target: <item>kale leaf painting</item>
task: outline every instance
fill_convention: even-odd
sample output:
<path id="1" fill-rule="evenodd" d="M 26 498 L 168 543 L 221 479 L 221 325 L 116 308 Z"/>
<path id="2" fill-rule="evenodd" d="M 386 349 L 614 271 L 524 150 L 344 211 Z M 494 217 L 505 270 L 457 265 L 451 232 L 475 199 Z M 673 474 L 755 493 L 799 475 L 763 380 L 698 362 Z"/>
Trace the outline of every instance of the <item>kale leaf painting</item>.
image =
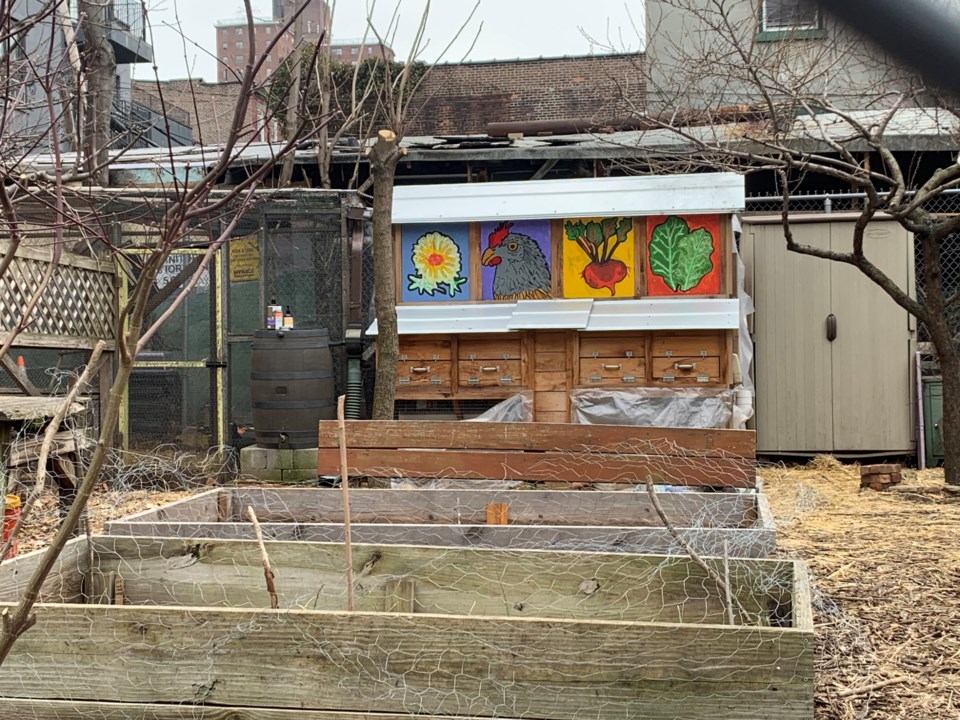
<path id="1" fill-rule="evenodd" d="M 436 231 L 423 234 L 415 243 L 412 249 L 412 261 L 415 273 L 407 276 L 408 283 L 407 290 L 416 291 L 421 295 L 433 296 L 437 292 L 448 295 L 452 298 L 462 291 L 462 286 L 467 282 L 467 278 L 462 276 L 462 262 L 460 249 L 454 240 L 446 234 Z"/>
<path id="2" fill-rule="evenodd" d="M 662 278 L 666 285 L 674 292 L 687 292 L 696 287 L 714 268 L 711 258 L 714 250 L 713 236 L 704 228 L 691 230 L 686 221 L 676 216 L 670 216 L 653 230 L 649 244 L 649 266 L 652 273 Z"/>

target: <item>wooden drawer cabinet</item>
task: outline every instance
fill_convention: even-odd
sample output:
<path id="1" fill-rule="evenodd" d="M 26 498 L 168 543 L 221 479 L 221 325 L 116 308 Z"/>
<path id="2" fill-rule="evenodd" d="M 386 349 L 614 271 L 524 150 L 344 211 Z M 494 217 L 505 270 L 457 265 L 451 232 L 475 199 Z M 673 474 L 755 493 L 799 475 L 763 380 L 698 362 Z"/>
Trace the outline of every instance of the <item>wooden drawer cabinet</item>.
<path id="1" fill-rule="evenodd" d="M 505 336 L 501 337 L 461 337 L 458 344 L 458 361 L 497 360 L 514 360 L 519 361 L 521 357 L 521 339 L 516 336 Z"/>
<path id="2" fill-rule="evenodd" d="M 703 333 L 701 334 L 655 334 L 652 340 L 651 378 L 656 384 L 699 385 L 707 384 L 714 385 L 722 382 L 720 358 L 724 347 L 724 336 L 720 333 Z"/>
<path id="3" fill-rule="evenodd" d="M 409 360 L 398 363 L 397 387 L 414 387 L 426 389 L 450 390 L 452 384 L 451 379 L 451 373 L 452 363 L 448 360 L 444 361 Z"/>
<path id="4" fill-rule="evenodd" d="M 399 341 L 399 358 L 400 362 L 427 360 L 436 361 L 452 361 L 452 344 L 450 340 L 446 340 L 426 338 L 407 338 L 401 337 Z"/>
<path id="5" fill-rule="evenodd" d="M 646 335 L 594 336 L 588 333 L 581 333 L 579 343 L 580 350 L 579 354 L 581 358 L 646 358 Z"/>
<path id="6" fill-rule="evenodd" d="M 461 359 L 458 364 L 458 380 L 460 387 L 518 387 L 523 385 L 521 374 L 521 360 L 465 360 Z"/>
<path id="7" fill-rule="evenodd" d="M 643 357 L 626 357 L 624 358 L 581 358 L 579 371 L 580 385 L 593 387 L 616 386 L 628 386 L 643 385 L 645 380 L 645 361 Z"/>

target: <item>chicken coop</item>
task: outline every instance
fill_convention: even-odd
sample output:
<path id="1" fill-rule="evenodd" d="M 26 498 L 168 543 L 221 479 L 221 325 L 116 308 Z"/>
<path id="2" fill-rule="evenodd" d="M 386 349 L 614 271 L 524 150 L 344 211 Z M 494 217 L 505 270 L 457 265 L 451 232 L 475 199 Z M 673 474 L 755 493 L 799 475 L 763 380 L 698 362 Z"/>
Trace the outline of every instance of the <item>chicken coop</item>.
<path id="1" fill-rule="evenodd" d="M 604 178 L 397 187 L 393 211 L 400 357 L 396 391 L 398 418 L 468 419 L 487 412 L 483 419 L 527 421 L 734 427 L 738 385 L 747 368 L 740 367 L 742 305 L 738 291 L 732 215 L 744 206 L 744 181 L 740 175 L 714 174 Z M 500 405 L 512 397 L 522 401 Z M 376 322 L 367 332 L 376 336 Z"/>

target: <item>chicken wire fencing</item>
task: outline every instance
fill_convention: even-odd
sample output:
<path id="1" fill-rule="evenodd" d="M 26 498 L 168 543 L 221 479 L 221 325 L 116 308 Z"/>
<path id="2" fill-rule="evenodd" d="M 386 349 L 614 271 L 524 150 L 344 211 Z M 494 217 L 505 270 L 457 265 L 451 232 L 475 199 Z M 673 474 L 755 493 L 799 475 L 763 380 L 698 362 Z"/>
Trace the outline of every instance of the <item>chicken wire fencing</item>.
<path id="1" fill-rule="evenodd" d="M 813 639 L 804 569 L 791 561 L 765 559 L 773 541 L 756 493 L 678 492 L 649 485 L 624 465 L 622 478 L 635 486 L 609 484 L 592 492 L 572 490 L 570 484 L 514 490 L 502 480 L 467 483 L 451 475 L 432 482 L 448 489 L 349 490 L 351 544 L 346 544 L 344 493 L 340 490 L 225 487 L 170 496 L 129 508 L 140 513 L 106 523 L 91 516 L 91 525 L 108 533 L 79 538 L 68 546 L 44 587 L 35 625 L 16 642 L 0 673 L 0 698 L 21 717 L 122 718 L 162 717 L 161 708 L 177 708 L 178 717 L 203 717 L 209 710 L 242 716 L 379 713 L 384 717 L 422 716 L 573 719 L 661 716 L 684 719 L 761 717 L 809 718 L 813 711 Z M 648 456 L 658 482 L 678 478 L 709 458 L 695 451 L 688 457 Z M 24 556 L 0 564 L 0 600 L 15 602 L 22 586 L 15 573 L 32 561 Z M 654 446 L 623 447 L 623 461 Z"/>

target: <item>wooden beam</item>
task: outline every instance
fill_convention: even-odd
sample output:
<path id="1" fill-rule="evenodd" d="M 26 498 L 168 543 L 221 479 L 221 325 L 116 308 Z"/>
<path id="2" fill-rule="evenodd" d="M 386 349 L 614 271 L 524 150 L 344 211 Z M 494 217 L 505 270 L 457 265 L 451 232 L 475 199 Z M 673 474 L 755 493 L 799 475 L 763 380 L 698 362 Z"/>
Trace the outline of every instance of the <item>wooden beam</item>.
<path id="1" fill-rule="evenodd" d="M 70 698 L 71 703 L 150 703 L 244 707 L 250 717 L 266 717 L 252 708 L 394 713 L 416 713 L 475 717 L 520 716 L 560 720 L 641 718 L 669 720 L 806 720 L 813 715 L 813 632 L 788 629 L 693 624 L 606 622 L 530 618 L 254 610 L 247 609 L 61 605 L 36 607 L 37 624 L 15 643 L 0 675 L 0 698 Z M 296 682 L 271 682 L 264 678 L 295 678 Z"/>
<path id="2" fill-rule="evenodd" d="M 5 353 L 0 359 L 0 364 L 7 373 L 22 392 L 29 396 L 40 396 L 41 392 L 29 379 L 24 369 L 17 364 L 15 360 L 10 357 L 9 353 Z"/>
<path id="3" fill-rule="evenodd" d="M 347 442 L 350 449 L 432 448 L 461 450 L 506 449 L 545 451 L 588 449 L 597 451 L 684 456 L 754 458 L 756 450 L 755 432 L 747 430 L 664 428 L 625 426 L 540 423 L 466 423 L 435 421 L 347 421 Z M 335 421 L 319 421 L 319 448 L 334 448 L 338 447 Z"/>
<path id="4" fill-rule="evenodd" d="M 432 453 L 417 449 L 351 449 L 348 454 L 350 476 L 382 477 L 482 479 L 580 483 L 615 483 L 632 484 L 643 483 L 649 475 L 658 484 L 715 487 L 754 487 L 756 479 L 756 468 L 754 462 L 738 459 L 685 457 L 673 458 L 664 456 L 567 452 L 530 452 L 483 450 L 451 450 Z M 339 452 L 333 449 L 319 449 L 318 454 L 318 475 L 335 475 L 339 467 Z"/>

